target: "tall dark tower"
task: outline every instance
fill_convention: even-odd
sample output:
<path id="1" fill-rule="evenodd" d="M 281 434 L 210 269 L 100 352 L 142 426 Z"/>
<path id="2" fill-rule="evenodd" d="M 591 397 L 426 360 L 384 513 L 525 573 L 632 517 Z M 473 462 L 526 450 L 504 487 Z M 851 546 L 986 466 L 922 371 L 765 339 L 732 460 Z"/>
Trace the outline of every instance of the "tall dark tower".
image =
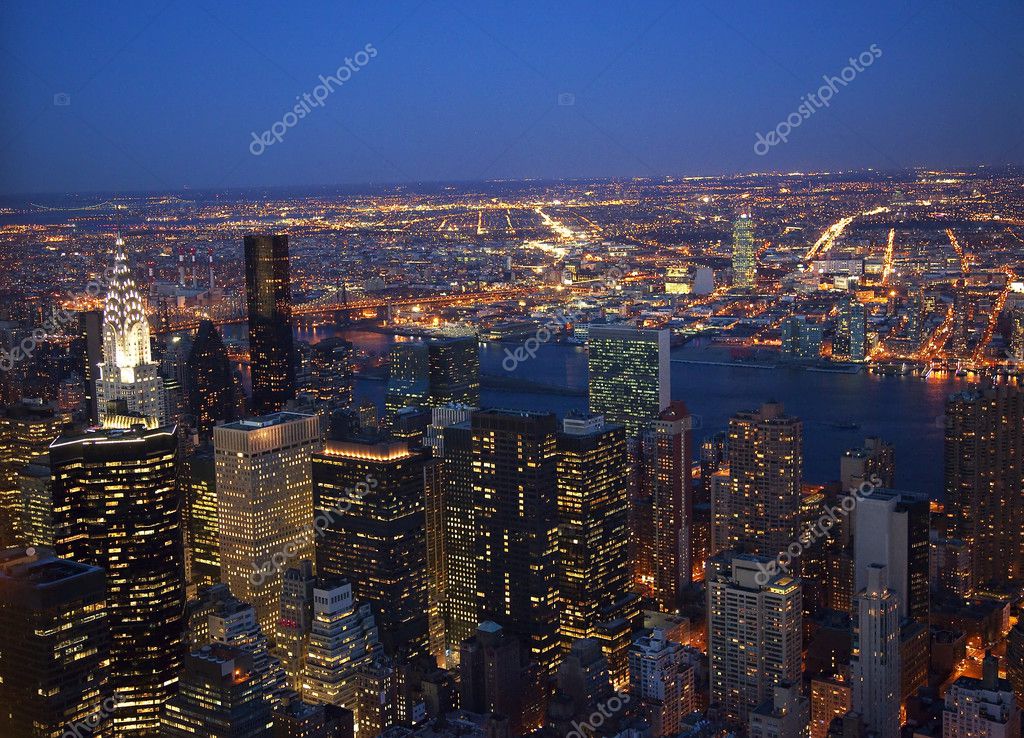
<path id="1" fill-rule="evenodd" d="M 176 427 L 149 428 L 137 426 L 129 430 L 105 429 L 60 436 L 50 447 L 57 555 L 106 570 L 111 641 L 111 685 L 119 700 L 113 716 L 115 736 L 151 735 L 157 730 L 162 705 L 174 695 L 184 653 L 185 595 L 183 537 L 177 466 L 178 441 Z"/>
<path id="2" fill-rule="evenodd" d="M 186 393 L 188 410 L 200 434 L 208 435 L 216 423 L 234 420 L 236 405 L 234 393 L 234 382 L 226 349 L 219 333 L 211 321 L 205 319 L 201 323 L 186 364 Z"/>
<path id="3" fill-rule="evenodd" d="M 293 398 L 295 393 L 294 349 L 291 325 L 291 301 L 289 267 L 288 240 L 286 235 L 249 235 L 244 238 L 247 300 L 253 403 L 253 414 L 262 415 L 281 411 L 287 401 Z"/>

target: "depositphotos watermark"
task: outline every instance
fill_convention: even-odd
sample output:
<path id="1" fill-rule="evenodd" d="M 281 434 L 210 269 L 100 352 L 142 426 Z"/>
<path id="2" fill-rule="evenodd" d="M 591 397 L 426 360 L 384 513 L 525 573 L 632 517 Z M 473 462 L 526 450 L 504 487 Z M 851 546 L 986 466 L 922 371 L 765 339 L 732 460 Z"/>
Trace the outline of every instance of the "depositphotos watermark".
<path id="1" fill-rule="evenodd" d="M 281 549 L 260 565 L 253 561 L 249 581 L 254 586 L 259 587 L 269 578 L 282 572 L 290 560 L 299 555 L 303 547 L 311 543 L 318 537 L 322 536 L 325 529 L 335 521 L 335 516 L 347 512 L 354 501 L 360 500 L 379 485 L 377 479 L 367 474 L 364 482 L 357 482 L 354 487 L 344 488 L 344 496 L 335 507 L 317 513 L 311 526 L 304 530 L 301 536 L 295 540 L 289 542 Z"/>
<path id="2" fill-rule="evenodd" d="M 868 49 L 862 52 L 858 56 L 849 58 L 849 64 L 841 70 L 838 76 L 823 75 L 824 84 L 817 91 L 804 95 L 799 106 L 774 128 L 765 134 L 758 133 L 753 151 L 759 156 L 765 156 L 772 147 L 782 143 L 786 143 L 793 130 L 823 107 L 829 107 L 831 99 L 837 94 L 841 87 L 845 87 L 876 60 L 882 56 L 882 51 L 877 44 L 872 44 Z"/>
<path id="3" fill-rule="evenodd" d="M 41 326 L 33 329 L 30 334 L 9 349 L 0 349 L 0 371 L 10 371 L 17 364 L 31 357 L 40 343 L 44 341 L 48 336 L 53 336 L 67 328 L 75 319 L 76 313 L 60 307 L 42 322 Z M 107 267 L 101 277 L 90 281 L 86 286 L 85 291 L 90 297 L 97 298 L 106 287 L 113 273 L 113 267 Z M 70 300 L 75 297 L 70 291 L 65 294 Z"/>
<path id="4" fill-rule="evenodd" d="M 286 132 L 309 114 L 316 107 L 323 107 L 327 99 L 335 90 L 345 84 L 355 73 L 368 64 L 369 60 L 377 56 L 378 51 L 371 43 L 367 43 L 362 50 L 358 51 L 351 57 L 346 57 L 343 64 L 331 75 L 319 75 L 319 83 L 311 91 L 295 97 L 299 102 L 261 134 L 252 131 L 252 140 L 249 145 L 250 153 L 259 157 L 269 146 L 282 141 Z"/>
<path id="5" fill-rule="evenodd" d="M 882 480 L 874 474 L 869 480 L 850 490 L 850 494 L 843 497 L 838 506 L 826 507 L 826 513 L 822 514 L 816 522 L 806 527 L 802 533 L 777 558 L 766 565 L 758 560 L 757 564 L 759 571 L 755 576 L 756 582 L 762 586 L 766 584 L 775 576 L 782 572 L 789 575 L 792 562 L 817 541 L 831 535 L 831 530 L 839 520 L 839 515 L 848 516 L 862 499 L 869 497 L 882 486 Z"/>
<path id="6" fill-rule="evenodd" d="M 573 730 L 566 734 L 566 738 L 593 738 L 599 728 L 607 721 L 619 713 L 630 700 L 630 695 L 625 692 L 618 692 L 596 708 L 586 720 L 572 722 Z"/>
<path id="7" fill-rule="evenodd" d="M 65 731 L 61 734 L 61 738 L 86 738 L 93 736 L 98 727 L 112 716 L 116 707 L 120 700 L 120 696 L 116 692 L 101 702 L 99 708 L 84 719 L 75 723 L 67 722 Z"/>

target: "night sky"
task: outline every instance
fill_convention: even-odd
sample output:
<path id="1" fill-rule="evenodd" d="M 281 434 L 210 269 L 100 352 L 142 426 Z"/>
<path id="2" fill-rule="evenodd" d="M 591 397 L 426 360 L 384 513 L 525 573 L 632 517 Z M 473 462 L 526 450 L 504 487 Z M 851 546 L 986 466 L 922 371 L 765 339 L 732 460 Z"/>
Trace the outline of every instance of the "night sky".
<path id="1" fill-rule="evenodd" d="M 557 0 L 504 2 L 456 0 L 342 2 L 278 1 L 65 2 L 10 0 L 0 10 L 0 193 L 163 190 L 191 188 L 536 178 L 650 176 L 1021 163 L 1024 158 L 1024 7 L 1020 0 L 819 0 L 772 2 Z M 773 130 L 832 76 L 873 45 L 881 54 L 789 132 L 788 141 L 755 154 L 756 135 Z M 347 59 L 355 70 L 291 126 L 278 123 Z M 276 125 L 283 134 L 255 156 L 254 138 Z"/>

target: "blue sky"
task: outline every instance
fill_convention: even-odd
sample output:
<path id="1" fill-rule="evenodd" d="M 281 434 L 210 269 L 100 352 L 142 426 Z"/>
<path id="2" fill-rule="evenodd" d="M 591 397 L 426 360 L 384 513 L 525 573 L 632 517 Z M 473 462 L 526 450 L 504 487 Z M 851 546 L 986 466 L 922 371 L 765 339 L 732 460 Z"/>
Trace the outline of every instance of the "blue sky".
<path id="1" fill-rule="evenodd" d="M 605 177 L 1020 163 L 1024 160 L 1024 4 L 1010 0 L 853 0 L 790 2 L 641 1 L 481 2 L 450 0 L 351 2 L 173 1 L 132 3 L 11 0 L 0 9 L 0 193 L 157 190 L 213 187 L 573 177 Z M 797 109 L 804 97 L 874 44 L 882 55 L 763 157 L 754 153 L 755 134 L 768 132 Z M 257 157 L 250 152 L 251 137 L 269 129 L 307 93 L 369 43 L 378 53 Z"/>

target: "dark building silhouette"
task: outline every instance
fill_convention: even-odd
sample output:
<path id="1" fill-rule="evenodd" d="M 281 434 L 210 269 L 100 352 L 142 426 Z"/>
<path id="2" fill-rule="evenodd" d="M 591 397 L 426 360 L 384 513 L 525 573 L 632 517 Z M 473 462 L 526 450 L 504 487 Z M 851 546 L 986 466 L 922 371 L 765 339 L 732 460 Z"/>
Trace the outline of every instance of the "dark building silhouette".
<path id="1" fill-rule="evenodd" d="M 86 393 L 87 416 L 89 421 L 94 423 L 98 422 L 99 416 L 96 384 L 99 374 L 99 366 L 103 360 L 103 338 L 102 334 L 103 324 L 103 310 L 92 310 L 79 314 L 79 333 L 81 357 L 81 364 Z"/>
<path id="2" fill-rule="evenodd" d="M 94 430 L 59 437 L 50 447 L 57 552 L 59 556 L 106 569 L 110 618 L 112 688 L 119 696 L 119 705 L 114 714 L 115 732 L 123 735 L 152 734 L 159 724 L 161 706 L 174 694 L 184 652 L 185 600 L 183 536 L 178 476 L 178 442 L 176 426 L 148 429 L 138 426 L 129 430 L 116 429 Z"/>
<path id="3" fill-rule="evenodd" d="M 237 404 L 234 392 L 234 381 L 226 349 L 218 331 L 211 321 L 203 320 L 200 325 L 185 367 L 187 408 L 200 435 L 209 435 L 215 424 L 234 420 Z"/>
<path id="4" fill-rule="evenodd" d="M 462 708 L 479 714 L 496 713 L 515 720 L 515 725 L 520 729 L 523 709 L 521 647 L 518 641 L 499 625 L 491 621 L 484 621 L 479 626 L 476 634 L 460 644 L 460 695 Z"/>
<path id="5" fill-rule="evenodd" d="M 0 553 L 0 735 L 32 738 L 69 735 L 69 728 L 94 737 L 111 735 L 112 691 L 109 679 L 110 633 L 104 572 L 95 566 L 55 558 L 51 550 L 9 549 Z"/>
<path id="6" fill-rule="evenodd" d="M 395 344 L 389 355 L 390 372 L 385 401 L 389 422 L 393 420 L 394 414 L 403 407 L 416 406 L 435 407 L 451 403 L 456 403 L 476 407 L 480 405 L 480 390 L 478 344 L 476 335 L 464 336 L 432 336 L 415 338 Z"/>
<path id="7" fill-rule="evenodd" d="M 291 302 L 288 237 L 284 235 L 249 235 L 244 239 L 253 411 L 257 416 L 281 411 L 287 401 L 295 396 L 294 344 L 291 325 Z"/>
<path id="8" fill-rule="evenodd" d="M 353 344 L 339 337 L 331 337 L 310 345 L 310 366 L 308 391 L 319 401 L 327 404 L 333 409 L 346 409 L 352 405 L 354 348 Z"/>

